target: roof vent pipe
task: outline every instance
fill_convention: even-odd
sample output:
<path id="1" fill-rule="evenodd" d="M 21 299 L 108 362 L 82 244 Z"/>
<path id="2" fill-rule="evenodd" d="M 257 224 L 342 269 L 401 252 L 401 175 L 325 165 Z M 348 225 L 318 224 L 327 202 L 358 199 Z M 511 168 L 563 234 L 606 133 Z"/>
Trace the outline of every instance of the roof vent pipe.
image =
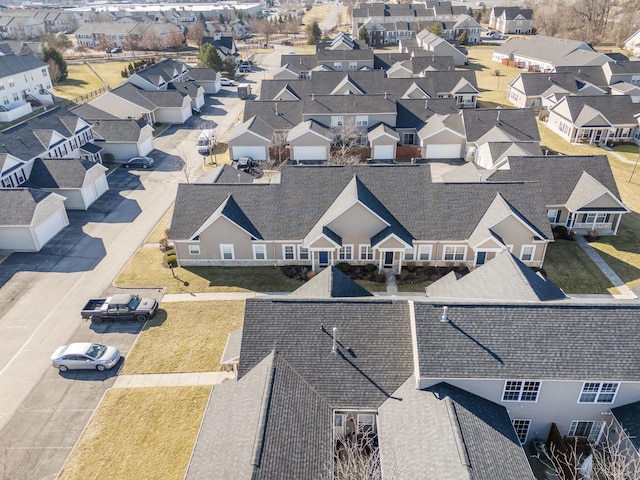
<path id="1" fill-rule="evenodd" d="M 445 323 L 449 323 L 448 312 L 448 308 L 447 306 L 443 306 L 443 310 L 441 320 L 441 322 Z"/>
<path id="2" fill-rule="evenodd" d="M 337 327 L 333 327 L 332 329 L 333 337 L 332 349 L 332 353 L 337 353 Z"/>
<path id="3" fill-rule="evenodd" d="M 497 117 L 496 122 L 499 123 L 500 123 L 500 109 L 498 109 L 497 112 Z"/>
<path id="4" fill-rule="evenodd" d="M 312 91 L 312 101 L 315 101 L 315 95 Z"/>

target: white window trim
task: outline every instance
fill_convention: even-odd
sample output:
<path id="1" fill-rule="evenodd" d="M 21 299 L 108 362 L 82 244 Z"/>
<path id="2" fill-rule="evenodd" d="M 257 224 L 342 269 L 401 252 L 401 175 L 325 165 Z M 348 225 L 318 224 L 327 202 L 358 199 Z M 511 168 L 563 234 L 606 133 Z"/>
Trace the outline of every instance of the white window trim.
<path id="1" fill-rule="evenodd" d="M 532 262 L 530 261 L 534 261 L 535 257 L 536 249 L 536 245 L 530 244 L 525 244 L 521 246 L 520 257 L 519 257 L 523 262 L 527 261 Z M 530 246 L 532 250 L 531 254 L 531 258 L 527 260 L 524 259 L 525 248 L 529 248 Z"/>
<path id="2" fill-rule="evenodd" d="M 291 244 L 283 244 L 282 247 L 282 259 L 285 260 L 296 260 L 296 250 L 295 245 Z M 287 258 L 286 255 L 286 248 L 290 246 L 292 250 L 293 258 Z"/>
<path id="3" fill-rule="evenodd" d="M 593 424 L 587 437 L 591 439 L 597 443 L 600 439 L 605 423 L 604 421 L 586 420 L 572 420 L 569 427 L 567 436 L 576 436 L 576 430 L 579 423 L 590 423 Z M 594 435 L 594 427 L 599 426 L 599 430 L 598 428 Z"/>
<path id="4" fill-rule="evenodd" d="M 360 246 L 359 244 L 359 257 L 358 255 L 359 260 L 367 261 L 368 260 L 373 260 L 374 258 L 374 253 L 370 245 L 365 245 L 361 244 Z M 367 257 L 370 253 L 371 257 L 372 258 L 367 258 Z"/>
<path id="5" fill-rule="evenodd" d="M 297 254 L 297 258 L 300 260 L 310 260 L 311 258 L 311 252 L 307 247 L 306 250 L 307 257 L 306 259 L 302 259 L 301 250 L 306 249 L 300 245 L 298 245 Z"/>
<path id="6" fill-rule="evenodd" d="M 458 262 L 465 261 L 465 260 L 467 256 L 467 246 L 465 245 L 444 245 L 443 250 L 442 256 L 442 260 L 448 262 Z M 452 260 L 448 260 L 445 258 L 447 253 L 447 248 L 454 248 L 454 258 Z M 457 251 L 456 253 L 455 249 L 459 249 L 457 248 L 464 248 L 463 255 L 463 259 L 459 260 L 455 258 Z"/>
<path id="7" fill-rule="evenodd" d="M 190 245 L 188 246 L 189 250 L 189 254 L 192 255 L 200 255 L 200 245 Z"/>
<path id="8" fill-rule="evenodd" d="M 254 244 L 252 245 L 253 253 L 253 259 L 256 260 L 267 260 L 267 252 L 266 245 L 264 244 Z M 264 258 L 261 259 L 257 258 L 257 254 L 258 250 L 262 250 L 263 255 L 264 253 Z"/>
<path id="9" fill-rule="evenodd" d="M 220 255 L 222 260 L 235 260 L 234 244 L 220 244 Z M 231 259 L 226 259 L 224 255 L 224 248 L 226 247 L 230 247 L 231 251 Z"/>
<path id="10" fill-rule="evenodd" d="M 432 251 L 433 253 L 432 245 L 419 245 L 417 250 L 418 250 L 416 261 L 431 261 L 432 259 Z M 421 258 L 425 251 L 429 254 L 427 259 L 423 259 Z"/>
<path id="11" fill-rule="evenodd" d="M 542 381 L 534 380 L 517 380 L 509 379 L 511 380 L 506 380 L 503 387 L 503 391 L 501 399 L 502 402 L 518 402 L 533 403 L 537 403 L 541 391 Z M 535 400 L 523 400 L 522 397 L 525 392 L 524 388 L 526 382 L 534 383 L 538 383 Z M 509 382 L 520 382 L 520 386 L 517 399 L 506 399 L 504 398 L 507 391 L 507 386 Z M 509 390 L 508 392 L 512 393 L 516 393 L 516 390 Z M 527 390 L 526 392 L 532 392 L 531 390 Z"/>
<path id="12" fill-rule="evenodd" d="M 357 416 L 357 432 L 361 432 L 363 426 L 372 426 L 372 431 L 374 434 L 377 430 L 376 419 L 376 413 L 358 413 Z M 371 423 L 367 422 L 370 416 Z M 363 421 L 361 423 L 361 417 Z"/>
<path id="13" fill-rule="evenodd" d="M 356 118 L 356 126 L 368 126 L 369 122 L 369 118 L 368 115 L 357 115 Z"/>
<path id="14" fill-rule="evenodd" d="M 353 260 L 354 246 L 353 244 L 346 244 L 339 248 L 338 255 L 338 260 L 344 261 L 349 260 Z M 350 253 L 347 257 L 347 248 L 350 248 Z"/>
<path id="15" fill-rule="evenodd" d="M 583 384 L 580 393 L 578 397 L 578 404 L 614 404 L 615 400 L 620 389 L 620 382 L 594 381 L 583 382 Z M 598 392 L 585 392 L 588 393 L 595 393 L 595 397 L 594 401 L 581 401 L 581 398 L 584 392 L 585 386 L 588 384 L 598 384 Z M 602 388 L 604 384 L 612 384 L 616 385 L 616 390 L 611 401 L 609 402 L 599 402 L 598 399 L 601 395 L 610 395 L 610 392 L 603 392 Z"/>
<path id="16" fill-rule="evenodd" d="M 344 126 L 344 116 L 340 115 L 333 115 L 335 116 L 331 116 L 331 127 L 340 127 Z"/>

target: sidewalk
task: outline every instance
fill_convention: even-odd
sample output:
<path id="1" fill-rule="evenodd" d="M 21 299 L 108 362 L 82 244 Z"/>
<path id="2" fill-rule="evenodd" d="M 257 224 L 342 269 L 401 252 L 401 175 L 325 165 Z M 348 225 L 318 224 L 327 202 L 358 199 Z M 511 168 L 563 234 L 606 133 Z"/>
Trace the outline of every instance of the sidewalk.
<path id="1" fill-rule="evenodd" d="M 115 382 L 111 388 L 131 388 L 175 386 L 200 386 L 215 385 L 234 378 L 233 372 L 203 372 L 201 373 L 154 374 L 128 375 L 118 376 Z"/>
<path id="2" fill-rule="evenodd" d="M 206 293 L 167 294 L 165 294 L 162 298 L 161 302 L 176 302 L 199 301 L 213 301 L 236 300 L 243 300 L 254 297 L 267 295 L 266 293 L 258 292 L 249 291 L 245 292 L 228 292 Z"/>
<path id="3" fill-rule="evenodd" d="M 584 237 L 580 236 L 576 236 L 576 241 L 578 244 L 595 264 L 618 290 L 621 294 L 612 296 L 615 298 L 620 299 L 634 299 L 638 298 L 625 284 L 622 280 L 601 257 L 596 250 L 588 243 Z"/>

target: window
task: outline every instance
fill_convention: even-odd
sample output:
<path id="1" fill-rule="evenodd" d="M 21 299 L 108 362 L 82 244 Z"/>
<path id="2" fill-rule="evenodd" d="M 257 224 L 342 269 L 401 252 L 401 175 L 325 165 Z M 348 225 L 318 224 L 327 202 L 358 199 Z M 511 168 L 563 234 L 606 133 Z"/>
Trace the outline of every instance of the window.
<path id="1" fill-rule="evenodd" d="M 619 384 L 614 383 L 584 382 L 581 393 L 579 398 L 578 403 L 613 403 L 616 395 Z"/>
<path id="2" fill-rule="evenodd" d="M 608 223 L 610 220 L 610 214 L 598 213 L 599 214 L 593 213 L 583 214 L 582 223 Z"/>
<path id="3" fill-rule="evenodd" d="M 47 68 L 43 68 L 41 71 L 43 77 L 47 77 L 48 75 Z"/>
<path id="4" fill-rule="evenodd" d="M 331 127 L 340 127 L 344 125 L 344 117 L 342 116 L 332 116 L 331 119 Z"/>
<path id="5" fill-rule="evenodd" d="M 356 126 L 368 126 L 368 116 L 366 115 L 362 116 L 356 116 Z"/>
<path id="6" fill-rule="evenodd" d="M 15 87 L 15 83 L 13 79 L 9 79 L 9 86 L 11 87 Z"/>
<path id="7" fill-rule="evenodd" d="M 255 260 L 265 260 L 267 259 L 266 254 L 266 245 L 260 244 L 254 244 L 253 247 L 253 256 Z"/>
<path id="8" fill-rule="evenodd" d="M 221 244 L 220 246 L 221 258 L 225 260 L 234 260 L 234 246 L 231 244 Z"/>
<path id="9" fill-rule="evenodd" d="M 300 246 L 298 250 L 298 258 L 301 260 L 309 260 L 309 252 L 308 248 L 305 248 Z"/>
<path id="10" fill-rule="evenodd" d="M 413 261 L 414 259 L 414 249 L 409 248 L 411 249 L 405 249 L 405 257 L 404 255 L 405 260 L 409 261 Z"/>
<path id="11" fill-rule="evenodd" d="M 19 101 L 19 94 L 16 92 L 14 92 L 13 97 L 14 101 Z"/>
<path id="12" fill-rule="evenodd" d="M 520 442 L 523 446 L 526 442 L 527 436 L 531 421 L 529 420 L 516 419 L 512 420 L 513 427 Z"/>
<path id="13" fill-rule="evenodd" d="M 349 61 L 349 70 L 357 70 L 358 66 L 357 62 L 355 62 L 351 61 L 350 63 Z"/>
<path id="14" fill-rule="evenodd" d="M 443 261 L 462 261 L 465 259 L 466 251 L 466 246 L 462 245 L 456 246 L 444 246 L 444 252 Z"/>
<path id="15" fill-rule="evenodd" d="M 415 135 L 412 133 L 404 133 L 403 135 L 403 139 L 402 141 L 403 145 L 413 145 L 414 143 Z"/>
<path id="16" fill-rule="evenodd" d="M 504 401 L 536 402 L 540 388 L 540 381 L 521 381 L 507 380 L 505 384 L 502 401 Z"/>
<path id="17" fill-rule="evenodd" d="M 431 260 L 432 245 L 420 245 L 418 248 L 418 260 L 428 261 Z"/>
<path id="18" fill-rule="evenodd" d="M 375 432 L 375 414 L 357 414 L 357 425 L 358 433 Z"/>
<path id="19" fill-rule="evenodd" d="M 367 135 L 361 135 L 359 139 L 359 144 L 363 146 L 367 146 L 368 144 L 368 139 Z"/>
<path id="20" fill-rule="evenodd" d="M 360 245 L 360 254 L 359 256 L 360 260 L 373 260 L 373 253 L 371 247 L 367 245 Z"/>
<path id="21" fill-rule="evenodd" d="M 532 261 L 534 257 L 535 250 L 535 246 L 533 245 L 523 245 L 521 251 L 520 259 L 523 261 Z"/>
<path id="22" fill-rule="evenodd" d="M 295 252 L 294 245 L 283 245 L 283 258 L 286 260 L 295 260 Z"/>
<path id="23" fill-rule="evenodd" d="M 568 436 L 584 436 L 588 437 L 592 441 L 598 441 L 602 430 L 604 425 L 604 421 L 572 421 L 569 429 Z"/>
<path id="24" fill-rule="evenodd" d="M 4 90 L 5 88 L 4 84 L 0 82 L 0 90 Z"/>
<path id="25" fill-rule="evenodd" d="M 200 255 L 200 246 L 198 245 L 189 245 L 189 254 L 192 255 Z"/>
<path id="26" fill-rule="evenodd" d="M 353 258 L 353 245 L 344 245 L 341 249 L 340 247 L 338 258 L 341 260 L 352 260 Z"/>
<path id="27" fill-rule="evenodd" d="M 342 62 L 334 62 L 334 70 L 342 70 Z"/>
<path id="28" fill-rule="evenodd" d="M 561 211 L 559 210 L 548 210 L 547 213 L 549 222 L 553 224 L 556 224 L 560 222 Z"/>

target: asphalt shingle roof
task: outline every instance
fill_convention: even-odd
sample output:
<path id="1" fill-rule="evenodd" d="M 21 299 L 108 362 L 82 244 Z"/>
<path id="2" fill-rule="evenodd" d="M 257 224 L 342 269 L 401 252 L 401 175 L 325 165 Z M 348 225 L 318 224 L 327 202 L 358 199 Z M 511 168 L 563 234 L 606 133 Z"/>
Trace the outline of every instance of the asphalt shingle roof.
<path id="1" fill-rule="evenodd" d="M 34 161 L 31 173 L 27 185 L 36 188 L 42 188 L 79 189 L 84 186 L 87 171 L 97 165 L 93 162 L 77 159 L 43 159 L 37 158 Z"/>
<path id="2" fill-rule="evenodd" d="M 395 219 L 416 239 L 449 240 L 466 240 L 471 234 L 498 192 L 522 215 L 550 239 L 551 234 L 540 186 L 535 183 L 510 183 L 450 184 L 432 183 L 429 167 L 414 165 L 400 166 L 373 165 L 369 166 L 287 166 L 282 169 L 280 184 L 218 185 L 180 184 L 178 191 L 172 223 L 171 239 L 189 239 L 230 193 L 264 239 L 303 239 L 340 194 L 355 175 Z M 468 203 L 470 197 L 475 201 Z"/>
<path id="3" fill-rule="evenodd" d="M 637 362 L 628 361 L 640 354 L 640 331 L 636 327 L 640 307 L 624 305 L 553 305 L 549 304 L 511 305 L 447 305 L 449 322 L 442 322 L 443 305 L 415 303 L 415 313 L 420 376 L 441 379 L 466 378 L 491 378 L 495 379 L 526 378 L 545 380 L 577 380 L 640 381 L 640 367 Z M 589 344 L 588 350 L 582 347 Z"/>
<path id="4" fill-rule="evenodd" d="M 22 226 L 31 225 L 37 204 L 53 193 L 29 188 L 3 189 L 0 189 L 0 225 L 7 226 Z"/>
<path id="5" fill-rule="evenodd" d="M 7 54 L 3 55 L 0 55 L 0 78 L 2 78 L 40 68 L 44 68 L 48 65 L 35 56 L 30 54 L 22 55 Z"/>
<path id="6" fill-rule="evenodd" d="M 289 295 L 296 297 L 309 298 L 365 297 L 369 297 L 373 295 L 342 272 L 333 266 L 325 268 L 325 269 L 293 292 Z"/>
<path id="7" fill-rule="evenodd" d="M 508 136 L 511 141 L 527 141 L 540 142 L 540 137 L 533 109 L 479 109 L 466 109 L 462 110 L 462 114 L 466 136 L 468 142 L 475 142 L 483 137 L 493 129 L 503 132 Z M 499 138 L 491 139 L 487 137 L 486 141 L 502 141 L 505 139 Z"/>
<path id="8" fill-rule="evenodd" d="M 616 420 L 620 423 L 627 434 L 629 440 L 634 446 L 636 450 L 640 450 L 640 401 L 611 409 L 611 411 Z"/>

